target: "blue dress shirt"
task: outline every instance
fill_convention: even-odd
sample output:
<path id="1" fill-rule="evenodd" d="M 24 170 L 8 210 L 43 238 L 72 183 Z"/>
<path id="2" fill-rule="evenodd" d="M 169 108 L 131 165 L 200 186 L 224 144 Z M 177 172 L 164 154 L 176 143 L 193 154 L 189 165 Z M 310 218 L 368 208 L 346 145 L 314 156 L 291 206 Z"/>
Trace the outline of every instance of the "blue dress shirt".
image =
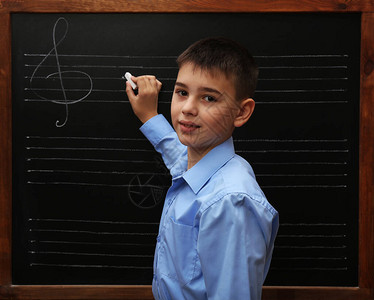
<path id="1" fill-rule="evenodd" d="M 172 185 L 167 193 L 160 223 L 154 261 L 154 275 L 152 289 L 155 298 L 178 300 L 187 299 L 196 300 L 205 299 L 228 300 L 261 300 L 262 285 L 269 268 L 276 234 L 279 226 L 277 211 L 269 204 L 257 183 L 251 166 L 242 158 L 235 154 L 232 137 L 213 149 L 191 168 L 187 171 L 187 147 L 181 144 L 174 130 L 162 115 L 157 115 L 141 126 L 141 130 L 161 155 L 172 176 Z"/>

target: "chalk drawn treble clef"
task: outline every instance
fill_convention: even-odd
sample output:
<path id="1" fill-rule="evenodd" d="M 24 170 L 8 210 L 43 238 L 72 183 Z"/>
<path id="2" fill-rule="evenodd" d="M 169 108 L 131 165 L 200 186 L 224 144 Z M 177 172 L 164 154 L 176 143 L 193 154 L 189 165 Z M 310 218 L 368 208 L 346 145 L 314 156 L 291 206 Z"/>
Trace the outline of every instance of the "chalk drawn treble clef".
<path id="1" fill-rule="evenodd" d="M 62 71 L 58 53 L 57 48 L 65 38 L 68 32 L 68 27 L 69 25 L 66 19 L 61 16 L 55 23 L 53 29 L 53 47 L 45 56 L 42 60 L 37 66 L 33 72 L 30 79 L 30 87 L 34 94 L 41 99 L 49 101 L 56 104 L 65 105 L 65 118 L 63 122 L 59 120 L 56 121 L 56 127 L 63 127 L 67 123 L 69 115 L 69 105 L 77 103 L 83 100 L 88 97 L 91 93 L 93 88 L 93 84 L 92 79 L 86 72 L 73 70 L 67 71 Z M 54 55 L 56 60 L 57 72 L 49 73 L 44 79 L 59 79 L 59 91 L 62 95 L 62 99 L 58 99 L 51 97 L 46 97 L 39 94 L 33 86 L 33 84 L 36 78 L 36 74 L 40 68 L 46 60 L 50 55 Z M 86 90 L 84 95 L 76 99 L 71 99 L 67 94 L 67 90 L 65 87 L 63 77 L 67 75 L 72 76 L 70 75 L 77 74 L 82 76 L 89 81 L 89 88 Z M 57 42 L 56 37 L 56 30 L 59 25 L 65 23 L 65 28 L 62 36 Z"/>

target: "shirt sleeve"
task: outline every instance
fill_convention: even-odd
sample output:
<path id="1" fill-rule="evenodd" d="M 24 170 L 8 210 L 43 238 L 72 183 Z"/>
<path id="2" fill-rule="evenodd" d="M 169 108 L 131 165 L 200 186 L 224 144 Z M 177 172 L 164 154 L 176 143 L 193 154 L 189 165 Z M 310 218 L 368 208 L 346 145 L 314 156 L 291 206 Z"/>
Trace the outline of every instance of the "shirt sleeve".
<path id="1" fill-rule="evenodd" d="M 176 133 L 170 124 L 163 115 L 159 114 L 150 119 L 141 126 L 140 130 L 151 143 L 154 147 L 156 151 L 160 153 L 166 166 L 170 171 L 170 172 L 173 177 L 180 174 L 181 172 L 186 170 L 187 162 L 187 147 L 180 142 L 178 137 Z"/>
<path id="2" fill-rule="evenodd" d="M 278 226 L 278 215 L 275 210 L 271 211 L 259 200 L 254 200 L 243 194 L 229 194 L 211 206 L 202 213 L 197 247 L 206 288 L 208 299 L 242 299 L 257 300 L 261 299 L 262 286 L 268 270 L 271 258 L 275 236 Z"/>

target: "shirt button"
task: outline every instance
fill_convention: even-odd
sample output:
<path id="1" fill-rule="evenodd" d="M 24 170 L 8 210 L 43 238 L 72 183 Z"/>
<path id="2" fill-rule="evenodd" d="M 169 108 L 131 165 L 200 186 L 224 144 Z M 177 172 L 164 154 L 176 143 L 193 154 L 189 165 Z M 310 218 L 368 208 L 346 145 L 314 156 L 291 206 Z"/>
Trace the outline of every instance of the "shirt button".
<path id="1" fill-rule="evenodd" d="M 159 235 L 158 235 L 156 239 L 158 243 L 159 241 L 160 243 L 160 239 L 161 239 Z"/>

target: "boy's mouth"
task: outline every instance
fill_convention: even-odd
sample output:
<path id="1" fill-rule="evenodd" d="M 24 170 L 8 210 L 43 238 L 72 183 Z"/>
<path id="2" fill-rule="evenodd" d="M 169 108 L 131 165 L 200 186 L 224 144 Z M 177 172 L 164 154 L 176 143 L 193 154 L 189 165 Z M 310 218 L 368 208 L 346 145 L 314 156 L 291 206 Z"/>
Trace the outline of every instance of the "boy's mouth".
<path id="1" fill-rule="evenodd" d="M 179 121 L 180 127 L 182 131 L 182 132 L 189 133 L 194 132 L 192 131 L 196 130 L 202 126 L 200 126 L 192 122 L 188 121 Z"/>

